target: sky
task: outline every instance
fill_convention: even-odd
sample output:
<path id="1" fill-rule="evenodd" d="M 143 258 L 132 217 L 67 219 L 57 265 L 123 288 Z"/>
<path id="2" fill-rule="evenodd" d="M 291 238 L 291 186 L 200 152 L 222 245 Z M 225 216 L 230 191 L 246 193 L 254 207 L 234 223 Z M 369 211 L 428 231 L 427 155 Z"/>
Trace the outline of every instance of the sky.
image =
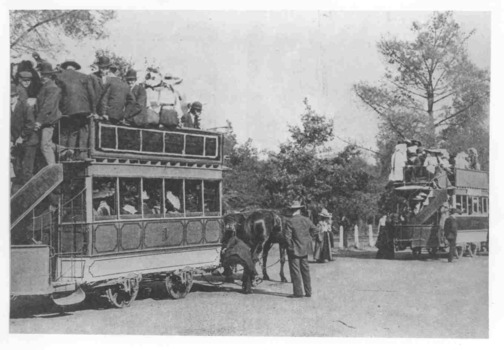
<path id="1" fill-rule="evenodd" d="M 299 124 L 305 96 L 316 112 L 334 120 L 334 132 L 339 137 L 352 140 L 369 148 L 375 148 L 377 129 L 377 116 L 362 105 L 352 91 L 353 84 L 362 81 L 377 82 L 384 73 L 384 67 L 375 46 L 381 37 L 389 35 L 404 39 L 412 38 L 410 28 L 412 21 L 425 21 L 433 12 L 276 11 L 118 11 L 117 18 L 107 24 L 106 28 L 110 35 L 106 40 L 68 43 L 68 52 L 59 53 L 61 61 L 69 56 L 76 58 L 88 69 L 95 49 L 106 48 L 134 61 L 134 69 L 145 70 L 145 61 L 157 63 L 162 69 L 184 79 L 180 88 L 190 101 L 198 100 L 204 104 L 203 128 L 226 126 L 226 119 L 231 121 L 240 143 L 250 138 L 258 149 L 276 150 L 289 136 L 288 125 Z M 455 12 L 455 18 L 465 32 L 477 29 L 468 46 L 470 57 L 481 68 L 490 68 L 490 12 Z M 345 144 L 337 139 L 329 145 L 339 151 Z"/>

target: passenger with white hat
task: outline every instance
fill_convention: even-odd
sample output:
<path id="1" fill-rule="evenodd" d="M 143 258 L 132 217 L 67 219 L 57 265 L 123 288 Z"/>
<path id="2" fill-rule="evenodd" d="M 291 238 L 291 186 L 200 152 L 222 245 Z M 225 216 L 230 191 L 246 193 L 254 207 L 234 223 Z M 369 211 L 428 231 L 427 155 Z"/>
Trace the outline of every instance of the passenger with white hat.
<path id="1" fill-rule="evenodd" d="M 318 231 L 314 238 L 316 238 L 314 252 L 314 260 L 320 263 L 324 263 L 326 261 L 333 261 L 332 256 L 330 243 L 331 239 L 330 235 L 332 234 L 331 226 L 329 222 L 332 216 L 324 207 L 319 214 L 320 220 L 317 226 Z"/>

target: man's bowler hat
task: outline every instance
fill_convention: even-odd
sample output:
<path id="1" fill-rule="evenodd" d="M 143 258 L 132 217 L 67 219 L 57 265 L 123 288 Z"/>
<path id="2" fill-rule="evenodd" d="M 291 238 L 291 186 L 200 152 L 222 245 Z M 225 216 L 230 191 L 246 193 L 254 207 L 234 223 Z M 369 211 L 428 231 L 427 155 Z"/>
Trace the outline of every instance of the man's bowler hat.
<path id="1" fill-rule="evenodd" d="M 99 68 L 105 68 L 110 66 L 111 64 L 110 59 L 108 57 L 104 56 L 100 56 L 97 61 L 96 64 Z"/>
<path id="2" fill-rule="evenodd" d="M 68 59 L 61 63 L 60 67 L 63 69 L 65 69 L 69 66 L 73 66 L 76 70 L 80 70 L 81 68 L 80 64 L 79 64 L 73 59 Z"/>
<path id="3" fill-rule="evenodd" d="M 129 69 L 126 74 L 125 77 L 126 80 L 137 80 L 137 72 L 133 69 Z"/>

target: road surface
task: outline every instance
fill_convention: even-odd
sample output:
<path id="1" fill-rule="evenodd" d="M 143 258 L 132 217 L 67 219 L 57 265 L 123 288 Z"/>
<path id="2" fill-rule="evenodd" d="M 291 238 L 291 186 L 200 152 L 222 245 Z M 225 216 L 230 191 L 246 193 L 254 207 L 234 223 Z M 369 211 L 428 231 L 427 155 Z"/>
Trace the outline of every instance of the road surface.
<path id="1" fill-rule="evenodd" d="M 463 257 L 450 264 L 442 257 L 436 261 L 423 254 L 417 261 L 407 252 L 398 254 L 396 260 L 375 260 L 373 250 L 334 251 L 335 261 L 323 264 L 310 263 L 314 294 L 312 298 L 291 299 L 292 284 L 279 282 L 279 264 L 270 267 L 269 276 L 277 281 L 265 281 L 254 288 L 254 295 L 242 295 L 239 284 L 228 283 L 215 286 L 202 279 L 196 281 L 191 292 L 185 299 L 177 300 L 165 299 L 155 284 L 151 294 L 139 297 L 131 307 L 123 309 L 102 309 L 89 302 L 60 311 L 44 298 L 19 299 L 11 303 L 10 333 L 49 333 L 110 334 L 262 336 L 392 337 L 481 338 L 488 338 L 488 273 L 488 256 Z M 274 263 L 278 258 L 278 251 L 274 250 L 268 261 Z M 219 283 L 222 278 L 209 276 L 209 280 Z"/>

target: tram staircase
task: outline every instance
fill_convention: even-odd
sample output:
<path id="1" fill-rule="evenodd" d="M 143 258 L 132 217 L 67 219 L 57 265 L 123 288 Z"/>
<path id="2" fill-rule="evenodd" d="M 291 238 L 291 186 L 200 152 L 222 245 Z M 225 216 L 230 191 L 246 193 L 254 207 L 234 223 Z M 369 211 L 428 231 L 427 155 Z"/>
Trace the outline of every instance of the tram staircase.
<path id="1" fill-rule="evenodd" d="M 55 164 L 46 166 L 30 179 L 27 183 L 11 196 L 11 230 L 47 196 L 63 181 L 63 164 Z"/>
<path id="2" fill-rule="evenodd" d="M 431 218 L 446 201 L 447 201 L 448 197 L 447 190 L 445 189 L 434 190 L 434 199 L 430 201 L 429 205 L 422 209 L 422 211 L 412 218 L 410 224 L 415 225 L 420 225 L 424 223 Z"/>

